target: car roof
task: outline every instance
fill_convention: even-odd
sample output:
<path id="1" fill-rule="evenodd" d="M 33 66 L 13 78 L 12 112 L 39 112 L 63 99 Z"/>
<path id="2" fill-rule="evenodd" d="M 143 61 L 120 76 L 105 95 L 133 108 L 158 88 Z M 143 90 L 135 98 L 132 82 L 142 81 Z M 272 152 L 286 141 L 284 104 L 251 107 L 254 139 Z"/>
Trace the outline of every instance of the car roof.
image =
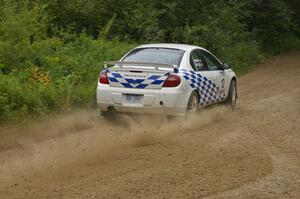
<path id="1" fill-rule="evenodd" d="M 165 43 L 159 43 L 155 44 L 147 44 L 136 47 L 139 48 L 170 48 L 183 50 L 185 51 L 197 48 L 204 49 L 204 50 L 206 49 L 197 46 L 184 44 Z"/>

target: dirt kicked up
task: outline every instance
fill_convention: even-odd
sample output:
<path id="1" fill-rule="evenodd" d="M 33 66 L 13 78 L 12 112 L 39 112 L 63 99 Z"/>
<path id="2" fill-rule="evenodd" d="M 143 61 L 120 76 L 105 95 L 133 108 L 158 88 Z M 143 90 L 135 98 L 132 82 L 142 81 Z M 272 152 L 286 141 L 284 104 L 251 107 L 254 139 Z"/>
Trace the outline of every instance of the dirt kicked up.
<path id="1" fill-rule="evenodd" d="M 31 124 L 21 128 L 0 128 L 0 198 L 134 198 L 279 198 L 300 198 L 300 52 L 276 57 L 256 67 L 238 80 L 239 96 L 239 104 L 236 111 L 232 112 L 223 106 L 216 106 L 203 110 L 188 120 L 175 120 L 171 121 L 164 117 L 152 116 L 122 116 L 116 121 L 110 123 L 98 118 L 96 112 L 79 111 L 73 114 L 60 116 L 48 121 Z"/>

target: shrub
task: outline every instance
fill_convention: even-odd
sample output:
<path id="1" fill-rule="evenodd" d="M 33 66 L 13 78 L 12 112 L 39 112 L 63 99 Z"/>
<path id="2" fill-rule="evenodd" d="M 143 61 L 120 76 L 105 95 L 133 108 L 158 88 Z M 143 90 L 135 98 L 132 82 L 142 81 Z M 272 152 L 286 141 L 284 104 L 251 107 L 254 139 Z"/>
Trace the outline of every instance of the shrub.
<path id="1" fill-rule="evenodd" d="M 90 107 L 95 105 L 95 92 L 98 75 L 104 60 L 116 60 L 139 43 L 162 42 L 183 43 L 199 45 L 208 49 L 228 63 L 239 73 L 245 72 L 249 65 L 262 61 L 265 56 L 283 52 L 290 49 L 300 48 L 299 29 L 298 1 L 282 1 L 276 0 L 263 2 L 259 0 L 246 1 L 242 0 L 225 1 L 221 0 L 212 1 L 202 0 L 196 3 L 192 0 L 156 1 L 106 0 L 94 1 L 88 0 L 84 1 L 70 0 L 61 1 L 31 0 L 0 0 L 0 121 L 21 120 L 27 117 L 41 117 L 53 112 L 68 109 L 74 106 Z"/>

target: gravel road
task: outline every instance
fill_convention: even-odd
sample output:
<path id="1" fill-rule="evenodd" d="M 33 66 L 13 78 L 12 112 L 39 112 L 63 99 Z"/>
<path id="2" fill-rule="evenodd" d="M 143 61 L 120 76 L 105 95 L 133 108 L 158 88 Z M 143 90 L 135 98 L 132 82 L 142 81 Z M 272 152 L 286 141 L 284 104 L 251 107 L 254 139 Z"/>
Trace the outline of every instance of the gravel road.
<path id="1" fill-rule="evenodd" d="M 239 99 L 237 111 L 233 112 L 223 105 L 208 108 L 186 121 L 176 119 L 171 121 L 164 117 L 152 116 L 142 116 L 134 117 L 123 115 L 116 121 L 110 123 L 98 118 L 96 112 L 82 111 L 56 116 L 46 121 L 36 121 L 21 127 L 0 127 L 0 198 L 4 199 L 83 198 L 173 198 L 261 198 L 265 199 L 300 198 L 300 51 L 288 54 L 274 57 L 262 64 L 256 66 L 238 79 Z"/>

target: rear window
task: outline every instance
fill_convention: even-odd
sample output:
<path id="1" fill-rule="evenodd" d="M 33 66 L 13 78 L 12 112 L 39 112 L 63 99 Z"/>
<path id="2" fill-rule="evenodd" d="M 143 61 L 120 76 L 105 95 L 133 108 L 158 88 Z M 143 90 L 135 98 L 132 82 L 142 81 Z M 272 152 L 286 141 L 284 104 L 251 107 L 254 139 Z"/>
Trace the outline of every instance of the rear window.
<path id="1" fill-rule="evenodd" d="M 122 61 L 133 62 L 142 62 L 157 63 L 164 64 L 175 65 L 179 66 L 184 52 L 183 50 L 166 48 L 138 48 L 129 53 Z"/>

